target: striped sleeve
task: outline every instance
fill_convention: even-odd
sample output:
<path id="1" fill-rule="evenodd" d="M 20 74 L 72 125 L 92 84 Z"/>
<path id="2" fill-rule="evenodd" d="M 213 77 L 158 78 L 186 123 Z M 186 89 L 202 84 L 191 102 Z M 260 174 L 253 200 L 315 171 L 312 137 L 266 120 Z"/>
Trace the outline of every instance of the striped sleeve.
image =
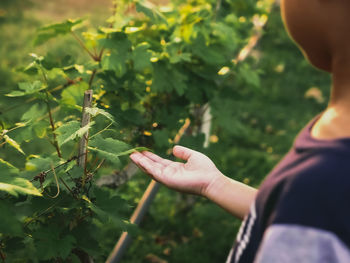
<path id="1" fill-rule="evenodd" d="M 330 232 L 315 228 L 297 225 L 279 224 L 271 224 L 265 232 L 264 236 L 254 263 L 296 263 L 294 262 L 303 263 L 346 263 L 350 262 L 350 250 L 336 235 Z"/>

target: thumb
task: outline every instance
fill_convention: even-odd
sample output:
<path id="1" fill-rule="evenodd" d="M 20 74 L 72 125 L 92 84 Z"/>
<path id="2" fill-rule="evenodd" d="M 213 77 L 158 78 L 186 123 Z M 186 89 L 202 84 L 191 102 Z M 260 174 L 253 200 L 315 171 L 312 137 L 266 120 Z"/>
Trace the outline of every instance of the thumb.
<path id="1" fill-rule="evenodd" d="M 188 148 L 182 146 L 178 146 L 178 145 L 173 147 L 173 155 L 176 157 L 186 161 L 192 156 L 197 153 L 197 152 Z"/>

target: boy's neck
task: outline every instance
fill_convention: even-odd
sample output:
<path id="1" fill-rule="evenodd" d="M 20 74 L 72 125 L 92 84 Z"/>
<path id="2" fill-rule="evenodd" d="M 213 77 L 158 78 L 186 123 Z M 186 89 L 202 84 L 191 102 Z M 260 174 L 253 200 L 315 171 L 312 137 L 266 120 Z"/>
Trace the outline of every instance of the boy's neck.
<path id="1" fill-rule="evenodd" d="M 334 57 L 332 65 L 332 82 L 331 97 L 327 108 L 319 119 L 312 128 L 311 134 L 314 138 L 321 139 L 335 139 L 347 137 L 350 137 L 350 60 L 344 51 L 341 55 L 342 56 Z"/>

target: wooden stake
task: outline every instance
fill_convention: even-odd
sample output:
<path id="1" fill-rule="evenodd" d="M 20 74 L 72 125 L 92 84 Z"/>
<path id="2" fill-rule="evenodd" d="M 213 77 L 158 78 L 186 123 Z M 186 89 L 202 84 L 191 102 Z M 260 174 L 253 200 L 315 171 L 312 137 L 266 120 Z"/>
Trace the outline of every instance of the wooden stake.
<path id="1" fill-rule="evenodd" d="M 130 222 L 136 225 L 140 225 L 141 221 L 148 210 L 156 195 L 159 189 L 160 185 L 157 181 L 152 180 L 148 186 L 136 208 L 133 213 L 130 219 Z M 107 259 L 106 263 L 117 263 L 121 262 L 122 257 L 129 246 L 132 240 L 128 232 L 123 232 L 113 250 Z M 184 134 L 185 134 L 191 123 L 188 118 L 174 139 L 174 144 L 178 144 Z"/>
<path id="2" fill-rule="evenodd" d="M 152 180 L 143 195 L 134 212 L 131 217 L 130 222 L 136 225 L 140 224 L 144 216 L 148 210 L 158 191 L 160 186 L 160 184 L 153 180 Z M 128 232 L 123 232 L 113 250 L 107 259 L 106 263 L 116 263 L 120 262 L 124 253 L 127 249 L 131 242 L 131 237 Z"/>

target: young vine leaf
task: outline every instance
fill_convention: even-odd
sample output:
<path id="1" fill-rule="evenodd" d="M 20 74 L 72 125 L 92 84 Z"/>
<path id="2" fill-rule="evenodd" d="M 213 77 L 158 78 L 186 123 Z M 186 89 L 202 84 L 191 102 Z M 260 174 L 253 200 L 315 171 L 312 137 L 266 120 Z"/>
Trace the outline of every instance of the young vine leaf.
<path id="1" fill-rule="evenodd" d="M 24 155 L 25 155 L 24 151 L 22 150 L 20 146 L 16 141 L 12 139 L 6 134 L 2 136 L 4 137 L 2 138 L 4 138 L 6 143 L 7 143 L 14 148 L 19 152 Z"/>
<path id="2" fill-rule="evenodd" d="M 158 24 L 158 23 L 162 23 L 168 25 L 166 17 L 158 10 L 157 9 L 155 5 L 147 1 L 137 1 L 136 4 L 136 10 L 143 13 L 148 17 L 150 18 L 152 22 Z"/>
<path id="3" fill-rule="evenodd" d="M 83 22 L 83 19 L 78 19 L 72 20 L 74 19 L 69 19 L 64 22 L 50 25 L 40 28 L 37 36 L 34 42 L 34 45 L 40 45 L 46 42 L 52 38 L 56 37 L 60 35 L 64 35 L 69 33 L 73 31 L 77 26 Z"/>
<path id="4" fill-rule="evenodd" d="M 38 189 L 33 186 L 32 183 L 27 180 L 23 178 L 15 177 L 7 174 L 1 173 L 0 184 L 0 191 L 4 191 L 16 197 L 20 194 L 41 196 L 41 194 Z"/>
<path id="5" fill-rule="evenodd" d="M 60 146 L 64 145 L 64 144 L 77 138 L 81 138 L 95 123 L 91 122 L 87 125 L 83 127 L 80 127 L 80 123 L 77 121 L 71 121 L 63 125 L 56 130 L 58 134 L 57 139 L 59 147 Z"/>
<path id="6" fill-rule="evenodd" d="M 19 97 L 33 94 L 38 92 L 46 88 L 40 81 L 36 81 L 32 83 L 26 82 L 22 82 L 18 84 L 20 91 L 17 90 L 10 93 L 6 94 L 6 96 L 11 97 Z"/>
<path id="7" fill-rule="evenodd" d="M 105 117 L 110 120 L 110 121 L 114 123 L 115 122 L 114 118 L 111 114 L 104 110 L 96 107 L 92 107 L 92 108 L 87 107 L 86 109 L 85 107 L 85 112 L 89 113 L 92 117 L 94 117 L 98 115 L 101 115 Z"/>

